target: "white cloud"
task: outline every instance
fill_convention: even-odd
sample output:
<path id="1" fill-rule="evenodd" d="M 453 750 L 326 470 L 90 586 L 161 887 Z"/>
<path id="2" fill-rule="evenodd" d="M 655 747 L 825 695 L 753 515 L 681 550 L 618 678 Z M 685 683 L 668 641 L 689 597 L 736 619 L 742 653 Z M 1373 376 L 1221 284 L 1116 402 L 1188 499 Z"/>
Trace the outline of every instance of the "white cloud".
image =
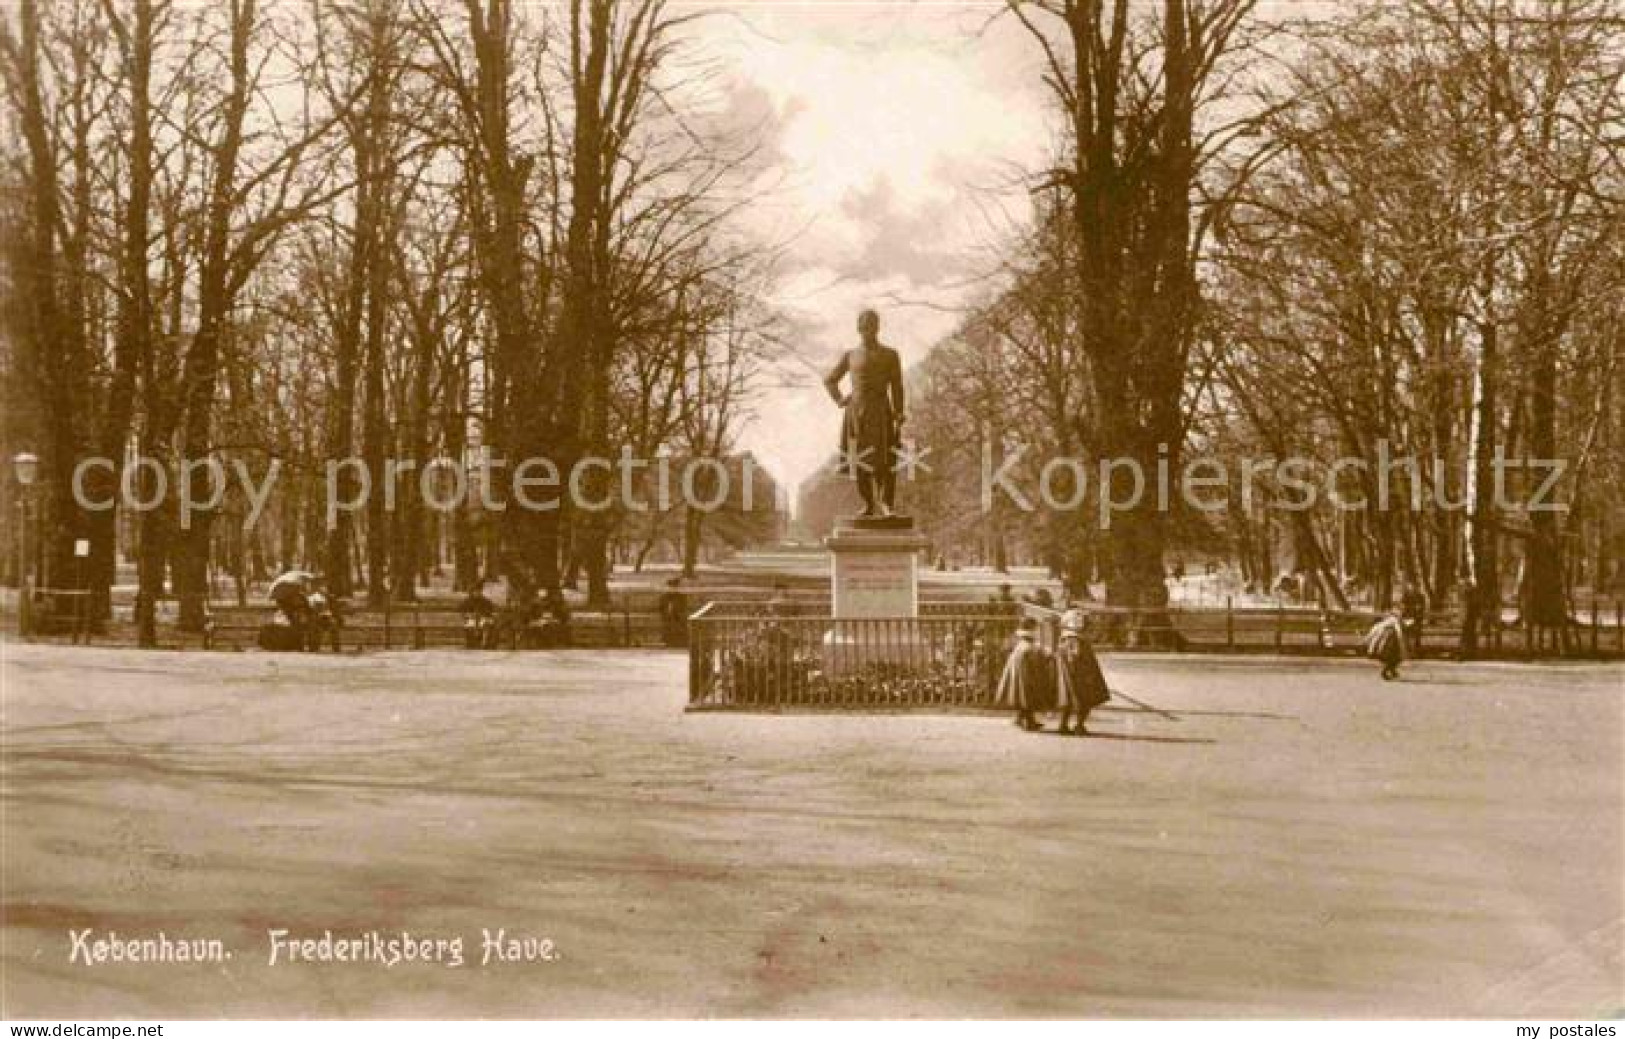
<path id="1" fill-rule="evenodd" d="M 1040 164 L 1051 133 L 1036 65 L 1017 27 L 1001 22 L 979 33 L 989 15 L 989 5 L 889 4 L 739 6 L 706 21 L 707 49 L 739 91 L 765 92 L 779 118 L 773 124 L 772 156 L 781 166 L 763 178 L 775 188 L 750 215 L 760 233 L 776 240 L 794 236 L 778 300 L 807 334 L 789 371 L 798 385 L 768 392 L 742 441 L 792 484 L 810 474 L 834 446 L 838 417 L 817 379 L 841 351 L 855 342 L 854 317 L 862 305 L 878 305 L 885 323 L 882 335 L 912 364 L 953 328 L 992 229 L 985 218 L 990 206 L 1023 213 L 1026 200 L 1011 170 Z"/>

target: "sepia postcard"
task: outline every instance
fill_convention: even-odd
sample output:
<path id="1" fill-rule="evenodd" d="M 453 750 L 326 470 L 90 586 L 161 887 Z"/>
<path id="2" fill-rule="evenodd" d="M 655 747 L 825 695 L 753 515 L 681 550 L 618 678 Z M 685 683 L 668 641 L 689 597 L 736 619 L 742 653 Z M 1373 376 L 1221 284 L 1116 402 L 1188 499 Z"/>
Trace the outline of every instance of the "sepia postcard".
<path id="1" fill-rule="evenodd" d="M 46 1035 L 157 1035 L 190 1022 L 893 1020 L 1163 1022 L 1180 1032 L 1236 1021 L 1491 1021 L 1506 1039 L 1613 1036 L 1625 1007 L 1625 5 L 1598 0 L 4 0 L 0 24 L 0 1017 Z"/>

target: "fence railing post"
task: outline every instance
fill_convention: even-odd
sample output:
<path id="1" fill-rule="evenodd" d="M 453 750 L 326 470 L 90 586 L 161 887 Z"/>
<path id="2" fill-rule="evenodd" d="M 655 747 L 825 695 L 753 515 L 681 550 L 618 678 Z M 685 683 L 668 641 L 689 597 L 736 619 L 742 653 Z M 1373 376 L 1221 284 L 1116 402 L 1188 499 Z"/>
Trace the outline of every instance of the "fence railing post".
<path id="1" fill-rule="evenodd" d="M 712 691 L 709 686 L 711 679 L 706 670 L 706 665 L 710 657 L 713 625 L 708 622 L 699 622 L 699 627 L 697 648 L 690 648 L 691 673 L 691 696 L 698 700 L 706 699 Z"/>
<path id="2" fill-rule="evenodd" d="M 390 648 L 392 619 L 390 604 L 386 598 L 383 609 L 384 631 L 384 643 L 383 647 L 386 651 Z"/>
<path id="3" fill-rule="evenodd" d="M 1594 594 L 1591 605 L 1591 651 L 1594 656 L 1599 652 L 1600 623 L 1599 602 Z"/>
<path id="4" fill-rule="evenodd" d="M 1235 625 L 1233 597 L 1226 595 L 1226 615 L 1225 619 L 1226 645 L 1227 650 L 1233 650 L 1235 646 Z"/>
<path id="5" fill-rule="evenodd" d="M 1278 652 L 1283 648 L 1284 636 L 1284 608 L 1278 599 L 1277 601 L 1275 615 L 1275 647 Z"/>
<path id="6" fill-rule="evenodd" d="M 713 690 L 709 684 L 716 677 L 710 670 L 713 634 L 717 625 L 711 615 L 715 604 L 707 604 L 688 618 L 689 690 L 689 704 L 698 704 L 708 699 Z"/>
<path id="7" fill-rule="evenodd" d="M 421 650 L 425 648 L 425 634 L 422 627 L 421 608 L 420 604 L 413 604 L 413 645 L 415 650 Z"/>

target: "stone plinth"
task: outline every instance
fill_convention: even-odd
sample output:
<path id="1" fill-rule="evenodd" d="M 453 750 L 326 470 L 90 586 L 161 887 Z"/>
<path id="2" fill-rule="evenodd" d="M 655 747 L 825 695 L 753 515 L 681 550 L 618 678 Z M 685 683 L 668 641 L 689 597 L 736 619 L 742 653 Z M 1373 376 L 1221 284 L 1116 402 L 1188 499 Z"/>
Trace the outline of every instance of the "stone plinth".
<path id="1" fill-rule="evenodd" d="M 833 617 L 837 620 L 896 619 L 918 617 L 918 553 L 928 542 L 914 530 L 911 519 L 890 516 L 884 520 L 858 521 L 841 525 L 824 543 L 830 552 Z M 835 675 L 852 672 L 872 662 L 902 662 L 917 659 L 924 650 L 918 632 L 910 625 L 854 625 L 837 625 L 824 638 L 825 673 Z"/>

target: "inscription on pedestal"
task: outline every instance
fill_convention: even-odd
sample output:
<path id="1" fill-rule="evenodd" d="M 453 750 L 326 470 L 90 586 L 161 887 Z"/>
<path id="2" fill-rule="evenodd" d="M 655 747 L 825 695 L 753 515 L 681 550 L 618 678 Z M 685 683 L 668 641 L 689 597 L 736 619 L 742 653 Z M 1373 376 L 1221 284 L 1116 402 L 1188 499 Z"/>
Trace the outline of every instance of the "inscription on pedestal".
<path id="1" fill-rule="evenodd" d="M 838 622 L 918 617 L 917 578 L 917 554 L 927 541 L 911 531 L 858 530 L 843 528 L 825 542 L 830 551 L 833 616 L 837 622 L 824 638 L 824 671 L 831 676 L 849 674 L 875 663 L 898 663 L 917 659 L 923 650 L 918 634 L 910 625 L 843 625 Z"/>
<path id="2" fill-rule="evenodd" d="M 913 532 L 888 532 L 841 529 L 825 542 L 831 554 L 832 611 L 837 619 L 914 617 L 918 612 L 917 589 L 917 555 L 926 540 Z"/>
<path id="3" fill-rule="evenodd" d="M 839 553 L 835 555 L 833 601 L 836 618 L 893 617 L 915 616 L 917 612 L 915 558 L 911 550 L 885 552 L 869 551 Z"/>

